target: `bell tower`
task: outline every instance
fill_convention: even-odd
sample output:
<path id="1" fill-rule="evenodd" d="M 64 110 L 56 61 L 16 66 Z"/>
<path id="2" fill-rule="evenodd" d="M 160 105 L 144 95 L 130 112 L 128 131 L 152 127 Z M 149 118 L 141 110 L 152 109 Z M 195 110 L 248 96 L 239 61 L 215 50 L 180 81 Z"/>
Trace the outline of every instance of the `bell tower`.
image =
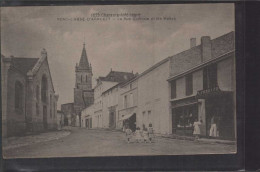
<path id="1" fill-rule="evenodd" d="M 92 87 L 92 76 L 93 76 L 91 64 L 89 63 L 86 51 L 85 44 L 84 42 L 79 64 L 76 64 L 75 69 L 76 78 L 74 92 L 74 110 L 76 114 L 80 116 L 81 111 L 85 108 L 92 104 L 93 104 L 94 99 L 94 95 Z"/>

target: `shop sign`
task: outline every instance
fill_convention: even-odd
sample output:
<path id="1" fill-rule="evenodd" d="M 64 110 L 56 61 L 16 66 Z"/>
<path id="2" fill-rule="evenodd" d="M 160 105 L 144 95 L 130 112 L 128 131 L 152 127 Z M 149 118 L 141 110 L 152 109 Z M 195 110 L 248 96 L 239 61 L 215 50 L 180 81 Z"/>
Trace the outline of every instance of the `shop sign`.
<path id="1" fill-rule="evenodd" d="M 197 96 L 200 96 L 212 93 L 212 92 L 216 92 L 221 91 L 217 85 L 216 87 L 214 87 L 202 90 L 198 91 Z"/>

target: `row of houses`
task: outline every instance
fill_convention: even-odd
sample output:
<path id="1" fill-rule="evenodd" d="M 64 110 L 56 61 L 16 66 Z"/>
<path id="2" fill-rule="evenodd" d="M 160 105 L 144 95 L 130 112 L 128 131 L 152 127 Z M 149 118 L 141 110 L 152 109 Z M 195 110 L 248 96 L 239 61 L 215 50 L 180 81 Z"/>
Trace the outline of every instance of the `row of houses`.
<path id="1" fill-rule="evenodd" d="M 110 77 L 109 73 L 107 77 L 99 78 L 97 86 L 94 89 L 94 104 L 81 111 L 81 126 L 89 128 L 101 128 L 122 129 L 126 121 L 133 130 L 137 127 L 143 128 L 152 123 L 155 133 L 166 134 L 170 134 L 191 135 L 193 131 L 193 124 L 196 119 L 202 121 L 201 132 L 202 136 L 209 136 L 210 128 L 212 123 L 216 123 L 217 127 L 217 136 L 221 138 L 227 138 L 232 139 L 236 138 L 235 87 L 235 41 L 234 32 L 230 32 L 217 38 L 212 39 L 208 36 L 201 37 L 201 43 L 196 46 L 196 38 L 190 39 L 190 49 L 164 59 L 140 74 L 132 76 L 124 81 L 113 82 Z"/>

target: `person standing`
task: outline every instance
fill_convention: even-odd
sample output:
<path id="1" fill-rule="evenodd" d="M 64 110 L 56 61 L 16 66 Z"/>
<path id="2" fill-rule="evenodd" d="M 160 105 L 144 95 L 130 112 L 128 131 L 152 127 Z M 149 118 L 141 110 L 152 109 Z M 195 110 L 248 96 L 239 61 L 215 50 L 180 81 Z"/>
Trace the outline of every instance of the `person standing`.
<path id="1" fill-rule="evenodd" d="M 142 135 L 139 127 L 138 126 L 135 132 L 136 143 L 137 141 L 138 143 L 142 141 Z"/>
<path id="2" fill-rule="evenodd" d="M 200 130 L 200 126 L 202 123 L 202 121 L 199 121 L 196 119 L 193 125 L 194 127 L 193 135 L 195 136 L 195 140 L 198 140 L 199 139 L 199 135 L 201 134 Z"/>
<path id="3" fill-rule="evenodd" d="M 125 131 L 127 142 L 130 143 L 131 133 L 132 135 L 132 130 L 130 129 L 128 125 L 127 124 Z"/>
<path id="4" fill-rule="evenodd" d="M 152 142 L 152 139 L 154 136 L 153 128 L 151 123 L 150 122 L 148 129 L 148 135 L 150 143 Z"/>
<path id="5" fill-rule="evenodd" d="M 144 128 L 143 133 L 144 142 L 147 143 L 149 139 L 147 128 Z"/>
<path id="6" fill-rule="evenodd" d="M 214 116 L 211 118 L 211 126 L 209 136 L 212 137 L 217 137 L 217 129 L 216 120 Z"/>

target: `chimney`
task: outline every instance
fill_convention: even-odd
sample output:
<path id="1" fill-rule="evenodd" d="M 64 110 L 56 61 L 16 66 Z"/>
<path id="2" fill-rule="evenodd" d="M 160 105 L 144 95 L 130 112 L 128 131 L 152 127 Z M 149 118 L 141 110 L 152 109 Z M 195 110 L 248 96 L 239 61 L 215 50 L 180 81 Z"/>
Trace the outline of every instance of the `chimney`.
<path id="1" fill-rule="evenodd" d="M 190 48 L 192 48 L 196 46 L 196 38 L 191 38 L 190 41 Z"/>
<path id="2" fill-rule="evenodd" d="M 47 52 L 45 48 L 43 48 L 41 52 L 41 56 L 42 58 L 46 58 L 47 56 Z"/>
<path id="3" fill-rule="evenodd" d="M 209 36 L 204 36 L 202 37 L 201 38 L 201 58 L 202 62 L 206 61 L 210 59 L 211 59 L 211 40 Z"/>

